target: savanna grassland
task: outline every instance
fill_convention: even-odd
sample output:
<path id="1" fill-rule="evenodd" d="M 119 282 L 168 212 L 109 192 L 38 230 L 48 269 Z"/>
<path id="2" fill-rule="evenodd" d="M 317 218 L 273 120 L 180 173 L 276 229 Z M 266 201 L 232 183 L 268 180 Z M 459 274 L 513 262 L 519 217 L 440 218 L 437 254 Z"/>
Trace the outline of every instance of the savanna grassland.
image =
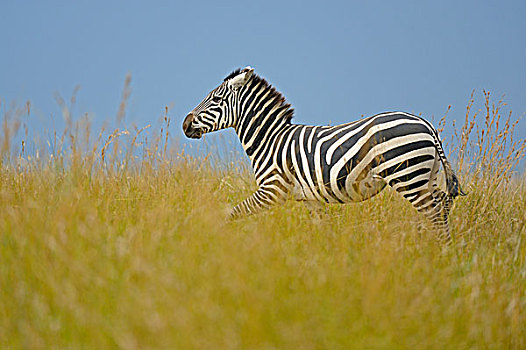
<path id="1" fill-rule="evenodd" d="M 71 116 L 64 103 L 65 130 L 48 135 L 49 145 L 37 152 L 27 152 L 27 133 L 16 111 L 5 112 L 1 140 L 0 197 L 0 348 L 12 349 L 149 349 L 431 349 L 526 348 L 526 178 L 515 170 L 525 151 L 525 141 L 514 136 L 515 118 L 502 113 L 502 102 L 493 103 L 485 93 L 485 109 L 474 111 L 472 99 L 458 126 L 436 123 L 456 132 L 444 142 L 468 196 L 457 198 L 450 217 L 454 243 L 445 248 L 417 213 L 396 194 L 388 190 L 369 201 L 353 205 L 329 206 L 321 217 L 314 217 L 301 203 L 291 202 L 268 212 L 233 222 L 226 221 L 226 210 L 256 189 L 248 168 L 233 161 L 188 154 L 170 143 L 168 129 L 181 126 L 179 120 L 171 126 L 167 112 L 161 130 L 122 128 L 94 134 Z"/>

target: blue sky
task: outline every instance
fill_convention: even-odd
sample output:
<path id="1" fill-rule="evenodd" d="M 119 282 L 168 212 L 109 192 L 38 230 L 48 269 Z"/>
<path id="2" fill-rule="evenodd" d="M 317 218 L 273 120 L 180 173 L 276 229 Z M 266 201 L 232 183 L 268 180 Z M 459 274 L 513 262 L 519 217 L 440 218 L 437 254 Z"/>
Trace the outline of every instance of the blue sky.
<path id="1" fill-rule="evenodd" d="M 472 89 L 481 102 L 483 89 L 489 90 L 496 99 L 502 96 L 517 117 L 526 113 L 526 1 L 247 1 L 231 2 L 209 1 L 8 1 L 0 2 L 0 98 L 3 110 L 14 101 L 20 106 L 30 99 L 33 112 L 28 120 L 30 128 L 48 125 L 51 114 L 60 119 L 60 110 L 53 96 L 58 93 L 67 99 L 79 84 L 76 114 L 89 113 L 95 126 L 115 119 L 126 74 L 132 74 L 132 92 L 125 123 L 140 126 L 158 122 L 166 105 L 171 106 L 171 134 L 189 144 L 199 142 L 184 139 L 181 130 L 182 118 L 234 68 L 250 65 L 283 93 L 296 109 L 295 122 L 311 124 L 341 123 L 388 110 L 404 110 L 435 120 L 443 116 L 448 106 L 452 106 L 447 119 L 460 121 L 464 118 L 466 105 Z M 519 124 L 519 136 L 526 137 L 526 121 Z"/>

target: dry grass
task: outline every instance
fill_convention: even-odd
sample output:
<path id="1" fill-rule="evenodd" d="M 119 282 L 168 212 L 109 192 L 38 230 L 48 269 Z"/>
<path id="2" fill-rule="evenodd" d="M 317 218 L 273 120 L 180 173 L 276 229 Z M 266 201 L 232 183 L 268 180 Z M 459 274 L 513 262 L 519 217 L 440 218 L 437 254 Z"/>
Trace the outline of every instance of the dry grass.
<path id="1" fill-rule="evenodd" d="M 220 166 L 209 160 L 186 155 L 178 149 L 167 149 L 169 116 L 166 110 L 162 132 L 156 135 L 145 129 L 102 131 L 91 141 L 87 124 L 73 122 L 65 103 L 61 103 L 68 123 L 63 133 L 52 135 L 48 155 L 29 153 L 16 136 L 23 122 L 16 116 L 30 111 L 28 105 L 20 111 L 13 110 L 4 114 L 0 192 L 0 348 L 87 348 L 92 349 L 199 348 L 307 349 L 420 348 L 526 348 L 526 181 L 524 175 L 512 175 L 516 164 L 524 155 L 525 140 L 513 140 L 513 119 L 501 120 L 499 105 L 493 106 L 487 94 L 487 109 L 478 116 L 468 107 L 465 123 L 451 142 L 468 195 L 457 200 L 450 219 L 456 243 L 444 249 L 429 232 L 417 230 L 420 219 L 410 206 L 389 190 L 362 204 L 328 207 L 328 214 L 317 222 L 301 204 L 292 202 L 261 215 L 229 223 L 224 220 L 225 207 L 245 198 L 254 188 L 246 168 L 229 163 Z"/>

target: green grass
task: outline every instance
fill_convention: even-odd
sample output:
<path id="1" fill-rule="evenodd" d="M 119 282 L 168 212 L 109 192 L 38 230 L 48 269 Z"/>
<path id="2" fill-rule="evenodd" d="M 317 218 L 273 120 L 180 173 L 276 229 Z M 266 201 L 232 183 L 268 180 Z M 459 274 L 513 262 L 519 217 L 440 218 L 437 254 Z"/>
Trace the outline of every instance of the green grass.
<path id="1" fill-rule="evenodd" d="M 458 198 L 450 216 L 454 245 L 443 248 L 430 230 L 417 228 L 423 221 L 410 205 L 388 189 L 368 202 L 329 207 L 321 219 L 314 219 L 301 203 L 290 202 L 266 213 L 233 222 L 226 222 L 225 210 L 255 190 L 246 171 L 229 165 L 217 170 L 210 161 L 186 156 L 174 157 L 170 163 L 152 151 L 129 167 L 115 166 L 117 160 L 101 162 L 100 145 L 83 155 L 68 150 L 56 153 L 53 160 L 33 160 L 21 168 L 12 167 L 15 157 L 1 165 L 0 180 L 0 348 L 56 349 L 149 349 L 301 349 L 526 348 L 526 177 L 510 177 L 510 171 L 477 167 L 460 175 L 469 196 Z M 488 159 L 505 159 L 505 155 L 489 155 Z M 62 163 L 61 155 L 70 161 Z"/>

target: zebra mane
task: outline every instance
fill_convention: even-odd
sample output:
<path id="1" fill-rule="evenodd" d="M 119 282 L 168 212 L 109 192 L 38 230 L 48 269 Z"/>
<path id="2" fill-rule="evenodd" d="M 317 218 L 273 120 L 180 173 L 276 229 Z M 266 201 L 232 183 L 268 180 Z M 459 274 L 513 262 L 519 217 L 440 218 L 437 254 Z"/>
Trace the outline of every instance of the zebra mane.
<path id="1" fill-rule="evenodd" d="M 235 70 L 230 73 L 224 80 L 225 81 L 226 81 L 236 76 L 241 73 L 241 68 L 239 68 Z"/>
<path id="2" fill-rule="evenodd" d="M 292 117 L 293 119 L 294 110 L 291 106 L 291 104 L 287 103 L 286 99 L 281 92 L 280 92 L 263 78 L 256 74 L 253 74 L 252 78 L 251 78 L 253 86 L 260 86 L 266 90 L 270 90 L 267 98 L 273 100 L 275 104 L 279 104 L 280 109 L 283 111 L 280 115 L 280 118 L 285 120 L 286 123 L 291 123 Z"/>
<path id="3" fill-rule="evenodd" d="M 277 90 L 263 78 L 258 75 L 254 73 L 251 78 L 251 83 L 255 86 L 261 85 L 264 89 L 270 89 L 268 99 L 271 99 L 280 104 L 280 108 L 284 111 L 280 113 L 280 117 L 285 119 L 286 123 L 290 123 L 293 117 L 294 110 L 288 102 L 287 104 L 285 97 Z M 242 68 L 238 68 L 229 74 L 224 80 L 225 81 L 233 78 L 242 72 Z"/>

